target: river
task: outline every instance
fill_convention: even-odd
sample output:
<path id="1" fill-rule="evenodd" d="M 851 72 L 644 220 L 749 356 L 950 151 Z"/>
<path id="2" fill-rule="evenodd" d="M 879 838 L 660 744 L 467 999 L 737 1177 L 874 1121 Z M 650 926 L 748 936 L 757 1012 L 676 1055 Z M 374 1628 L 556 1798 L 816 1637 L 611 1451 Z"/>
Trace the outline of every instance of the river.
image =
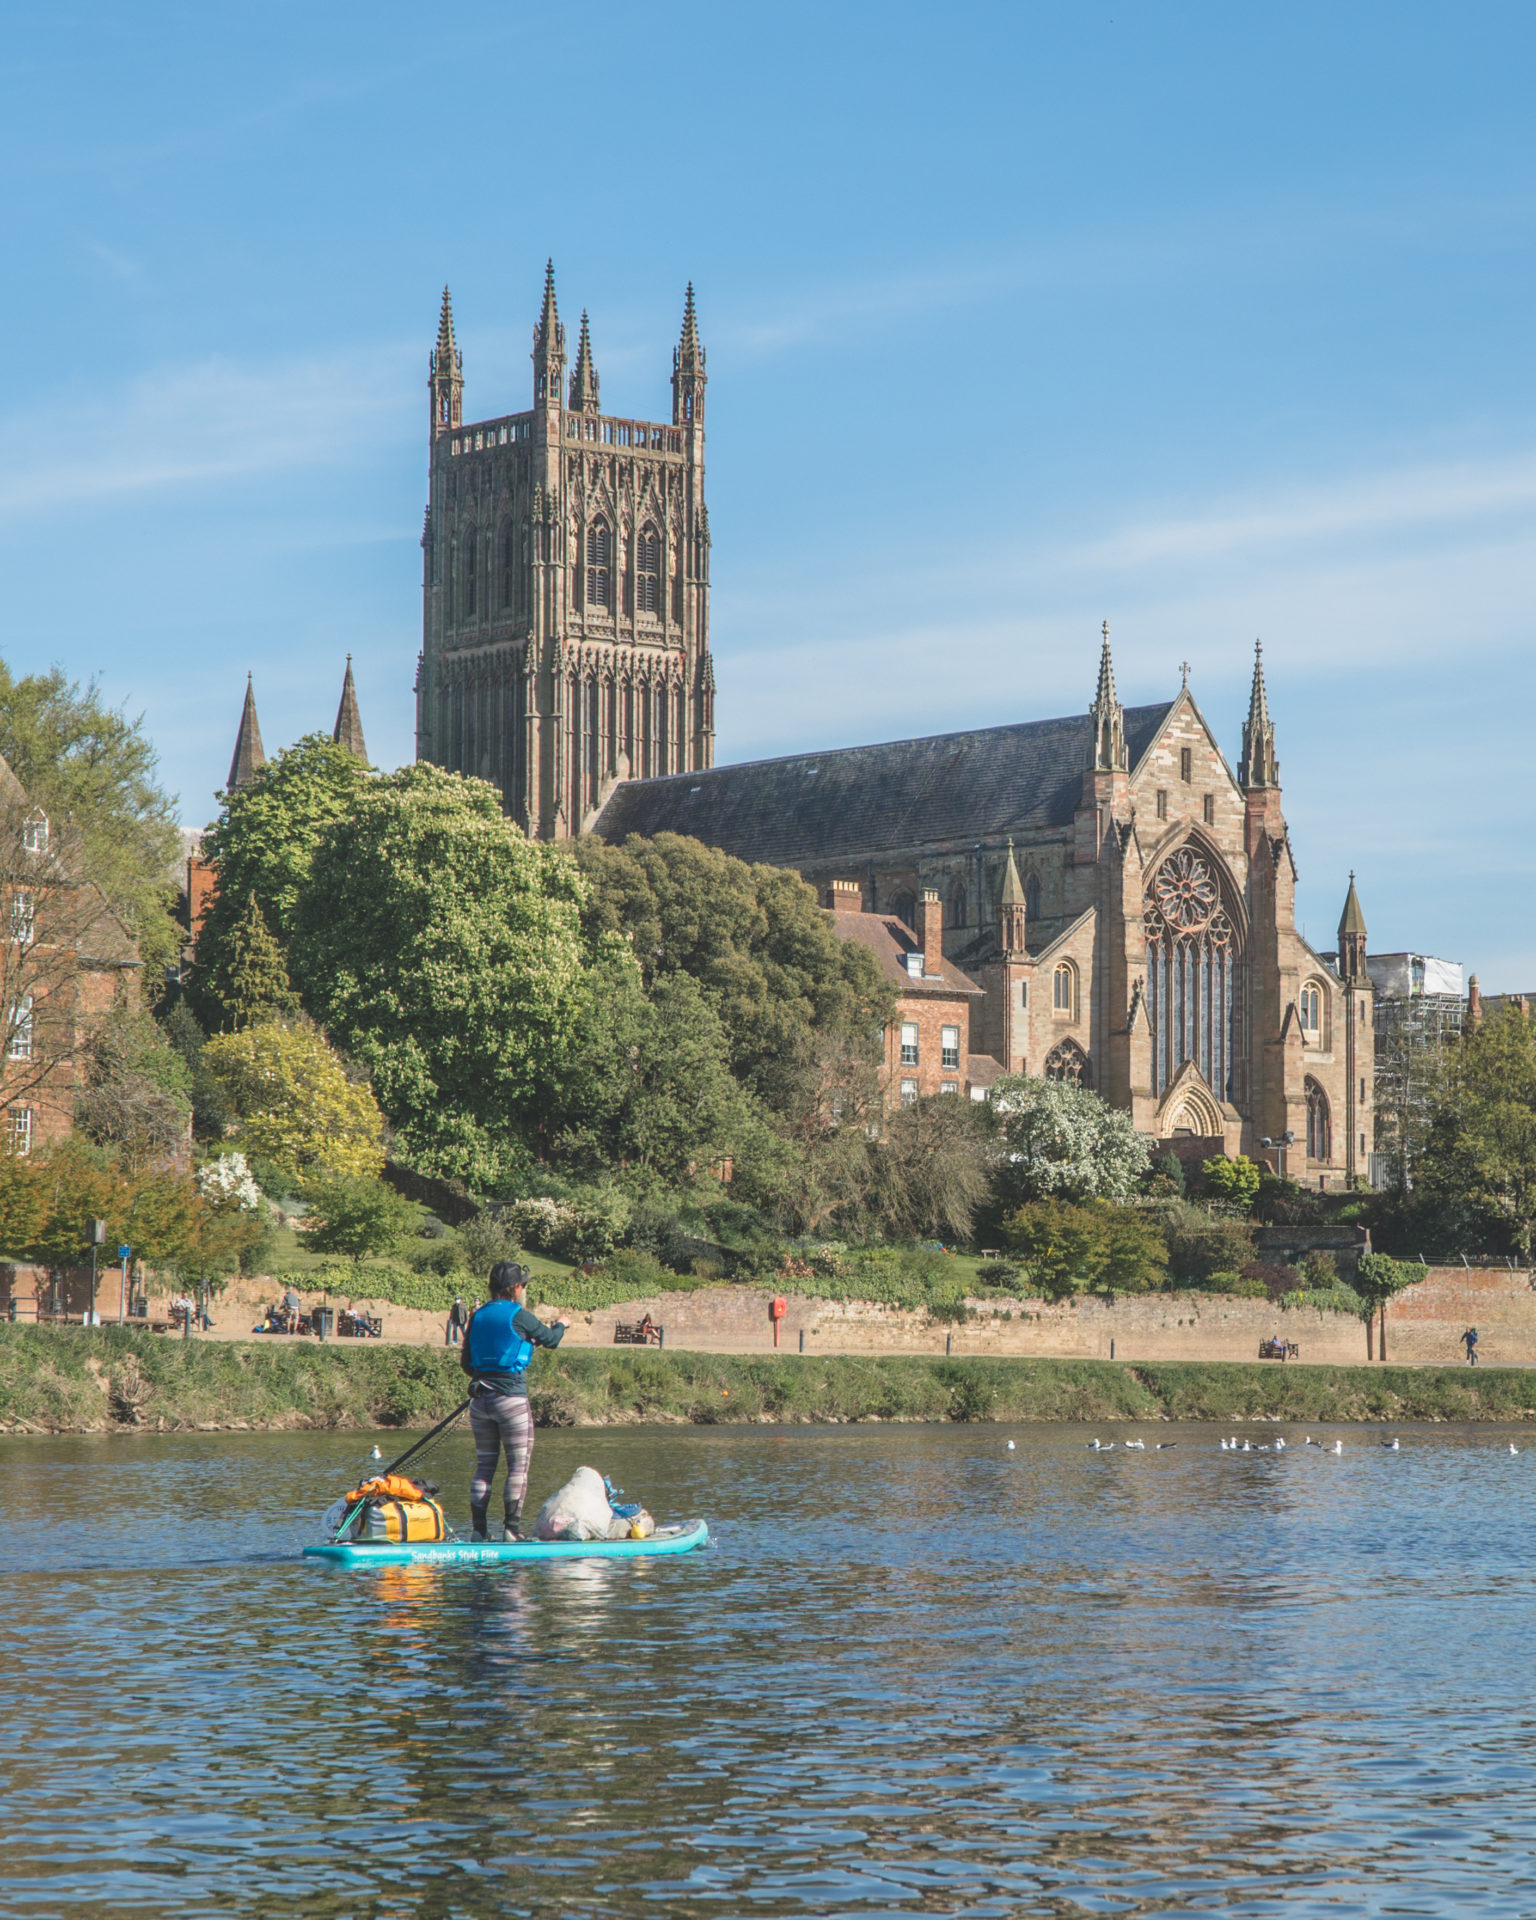
<path id="1" fill-rule="evenodd" d="M 7 1916 L 658 1916 L 1509 1915 L 1536 1913 L 1536 1770 L 1532 1760 L 1536 1447 L 1503 1428 L 1408 1428 L 1394 1454 L 1375 1429 L 1342 1429 L 1343 1455 L 1287 1451 L 1226 1454 L 1206 1427 L 1148 1428 L 1146 1452 L 1090 1452 L 1078 1427 L 588 1428 L 539 1435 L 535 1492 L 587 1461 L 667 1517 L 708 1516 L 716 1544 L 682 1560 L 471 1570 L 344 1570 L 298 1559 L 321 1511 L 362 1467 L 371 1435 L 217 1435 L 0 1440 L 9 1523 L 0 1552 L 6 1650 L 0 1913 Z M 464 1513 L 465 1443 L 438 1455 L 451 1512 Z"/>

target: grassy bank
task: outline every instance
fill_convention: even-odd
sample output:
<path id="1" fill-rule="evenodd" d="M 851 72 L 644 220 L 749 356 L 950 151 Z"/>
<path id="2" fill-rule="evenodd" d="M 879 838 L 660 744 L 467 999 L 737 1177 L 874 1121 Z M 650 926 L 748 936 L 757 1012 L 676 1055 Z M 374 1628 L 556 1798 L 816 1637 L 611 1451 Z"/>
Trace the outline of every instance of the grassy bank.
<path id="1" fill-rule="evenodd" d="M 576 1349 L 535 1363 L 534 1416 L 544 1426 L 659 1421 L 713 1424 L 758 1422 L 1236 1420 L 1272 1417 L 1306 1423 L 1375 1419 L 1536 1420 L 1536 1374 L 1522 1372 L 1208 1363 L 1115 1364 L 1095 1361 L 878 1356 L 746 1356 Z M 182 1430 L 199 1427 L 422 1427 L 447 1413 L 463 1395 L 463 1376 L 453 1355 L 438 1349 L 180 1342 L 133 1331 L 0 1327 L 0 1427 L 12 1431 Z"/>

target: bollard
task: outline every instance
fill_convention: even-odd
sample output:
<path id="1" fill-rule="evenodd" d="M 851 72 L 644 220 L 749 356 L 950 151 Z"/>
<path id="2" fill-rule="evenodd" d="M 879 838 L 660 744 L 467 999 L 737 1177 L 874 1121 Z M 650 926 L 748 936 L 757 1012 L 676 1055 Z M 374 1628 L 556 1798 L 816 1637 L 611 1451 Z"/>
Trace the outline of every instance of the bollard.
<path id="1" fill-rule="evenodd" d="M 658 1348 L 663 1349 L 665 1345 L 665 1326 L 657 1328 L 658 1338 Z"/>
<path id="2" fill-rule="evenodd" d="M 1113 1362 L 1115 1358 L 1115 1342 L 1112 1337 L 1110 1344 L 1110 1358 Z"/>
<path id="3" fill-rule="evenodd" d="M 950 1355 L 952 1351 L 952 1335 L 946 1333 L 946 1356 Z"/>
<path id="4" fill-rule="evenodd" d="M 802 1355 L 805 1350 L 805 1330 L 802 1326 L 799 1331 L 799 1351 Z"/>

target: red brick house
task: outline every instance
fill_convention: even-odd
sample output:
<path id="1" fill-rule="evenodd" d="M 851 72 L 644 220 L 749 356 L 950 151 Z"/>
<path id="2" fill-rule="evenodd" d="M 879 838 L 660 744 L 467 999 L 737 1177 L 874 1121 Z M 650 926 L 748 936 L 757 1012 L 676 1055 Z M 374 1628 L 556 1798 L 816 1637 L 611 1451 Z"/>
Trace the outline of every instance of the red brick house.
<path id="1" fill-rule="evenodd" d="M 972 1011 L 983 998 L 983 989 L 943 954 L 943 905 L 936 891 L 925 890 L 918 905 L 918 933 L 893 915 L 864 912 L 858 881 L 834 881 L 826 900 L 839 938 L 861 942 L 876 956 L 882 976 L 899 991 L 898 1013 L 886 1030 L 883 1082 L 887 1106 L 910 1104 L 920 1097 L 945 1094 L 981 1099 L 1003 1068 L 994 1057 L 970 1053 Z"/>

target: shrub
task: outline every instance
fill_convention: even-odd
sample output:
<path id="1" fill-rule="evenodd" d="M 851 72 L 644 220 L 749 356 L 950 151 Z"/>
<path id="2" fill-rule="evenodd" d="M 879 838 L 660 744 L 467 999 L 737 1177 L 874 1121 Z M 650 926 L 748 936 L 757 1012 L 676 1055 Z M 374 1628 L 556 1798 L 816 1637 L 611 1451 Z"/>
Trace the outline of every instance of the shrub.
<path id="1" fill-rule="evenodd" d="M 1330 1289 L 1314 1290 L 1302 1288 L 1283 1294 L 1278 1303 L 1281 1308 L 1287 1310 L 1310 1307 L 1329 1312 L 1344 1313 L 1364 1320 L 1372 1309 L 1354 1290 L 1340 1284 Z"/>
<path id="2" fill-rule="evenodd" d="M 677 1276 L 669 1272 L 651 1253 L 636 1249 L 617 1249 L 609 1255 L 604 1266 L 605 1273 L 615 1281 L 637 1295 L 654 1292 L 675 1284 Z"/>
<path id="3" fill-rule="evenodd" d="M 1149 1171 L 1148 1190 L 1155 1194 L 1172 1197 L 1184 1197 L 1186 1193 L 1186 1175 L 1183 1162 L 1175 1153 L 1168 1152 L 1157 1157 L 1152 1161 Z"/>
<path id="4" fill-rule="evenodd" d="M 1262 1299 L 1269 1297 L 1271 1291 L 1262 1278 L 1249 1277 L 1237 1271 L 1219 1271 L 1208 1276 L 1202 1284 L 1201 1290 L 1208 1293 L 1239 1298 Z"/>
<path id="5" fill-rule="evenodd" d="M 1304 1290 L 1313 1291 L 1329 1291 L 1339 1284 L 1339 1273 L 1336 1259 L 1332 1253 L 1324 1249 L 1312 1249 L 1307 1251 L 1300 1263 Z"/>
<path id="6" fill-rule="evenodd" d="M 1201 1287 L 1212 1273 L 1244 1270 L 1254 1259 L 1253 1235 L 1240 1220 L 1214 1215 L 1187 1203 L 1166 1203 L 1160 1210 L 1159 1224 L 1167 1250 L 1169 1267 L 1178 1285 Z"/>
<path id="7" fill-rule="evenodd" d="M 1058 1299 L 1085 1292 L 1143 1292 L 1166 1281 L 1163 1243 L 1155 1223 L 1134 1211 L 1100 1203 L 1080 1207 L 1056 1200 L 1039 1200 L 1020 1208 L 1004 1223 L 1004 1238 L 1036 1289 L 1049 1298 Z"/>
<path id="8" fill-rule="evenodd" d="M 1254 1218 L 1265 1224 L 1303 1225 L 1318 1223 L 1323 1217 L 1322 1204 L 1316 1194 L 1299 1186 L 1296 1182 L 1265 1171 L 1261 1175 L 1252 1211 Z"/>
<path id="9" fill-rule="evenodd" d="M 1251 1261 L 1242 1270 L 1243 1278 L 1260 1286 L 1271 1299 L 1278 1301 L 1287 1293 L 1295 1289 L 1298 1277 L 1297 1269 L 1283 1262 L 1275 1261 Z"/>
<path id="10" fill-rule="evenodd" d="M 1210 1196 L 1227 1201 L 1244 1213 L 1249 1211 L 1259 1191 L 1261 1180 L 1261 1168 L 1245 1155 L 1235 1157 L 1215 1156 L 1206 1160 L 1202 1168 L 1205 1190 Z"/>

